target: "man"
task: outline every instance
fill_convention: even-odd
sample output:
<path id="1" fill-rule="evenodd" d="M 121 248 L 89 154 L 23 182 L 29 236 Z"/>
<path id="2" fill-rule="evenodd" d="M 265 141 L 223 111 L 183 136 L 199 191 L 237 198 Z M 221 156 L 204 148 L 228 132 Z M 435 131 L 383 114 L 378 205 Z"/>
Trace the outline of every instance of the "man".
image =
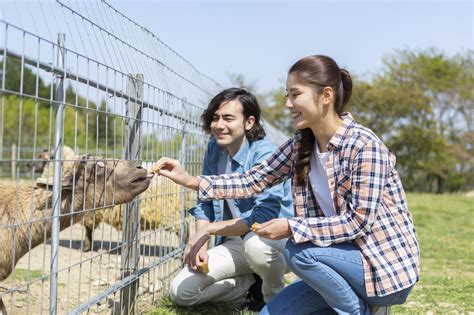
<path id="1" fill-rule="evenodd" d="M 253 300 L 246 305 L 249 309 L 260 310 L 284 285 L 283 278 L 286 268 L 283 252 L 286 240 L 272 240 L 261 238 L 251 231 L 252 224 L 265 222 L 278 217 L 291 217 L 293 213 L 290 185 L 284 182 L 253 198 L 236 200 L 221 200 L 200 202 L 190 211 L 196 219 L 196 235 L 188 242 L 184 254 L 185 266 L 172 281 L 170 291 L 171 299 L 179 305 L 192 305 L 206 302 L 229 301 L 240 302 L 244 300 L 247 292 L 253 294 Z M 255 97 L 244 89 L 230 88 L 221 92 L 213 98 L 202 115 L 204 131 L 212 136 L 205 155 L 203 165 L 203 175 L 214 175 L 228 173 L 243 173 L 270 156 L 277 147 L 265 139 L 265 132 L 260 123 L 261 110 Z M 216 235 L 216 246 L 208 251 L 207 241 L 211 235 Z"/>

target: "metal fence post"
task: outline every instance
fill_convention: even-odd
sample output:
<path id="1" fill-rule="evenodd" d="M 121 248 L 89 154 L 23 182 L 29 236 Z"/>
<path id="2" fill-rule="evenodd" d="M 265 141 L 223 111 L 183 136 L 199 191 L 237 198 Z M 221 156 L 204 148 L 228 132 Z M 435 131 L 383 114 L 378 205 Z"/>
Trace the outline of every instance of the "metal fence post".
<path id="1" fill-rule="evenodd" d="M 50 281 L 50 314 L 57 314 L 57 298 L 58 276 L 58 263 L 60 222 L 61 192 L 62 163 L 63 155 L 63 124 L 65 93 L 64 75 L 57 75 L 57 87 L 55 95 L 55 117 L 54 140 L 54 146 L 55 154 L 53 174 L 53 198 L 52 202 L 53 210 L 51 236 L 51 263 L 50 268 L 51 272 Z M 59 69 L 65 69 L 65 34 L 61 32 L 58 36 L 58 54 L 57 65 Z"/>
<path id="2" fill-rule="evenodd" d="M 141 114 L 142 107 L 139 102 L 143 99 L 143 92 L 144 88 L 143 83 L 144 78 L 143 74 L 130 75 L 127 84 L 127 94 L 135 98 L 137 102 L 131 101 L 127 101 L 126 112 L 126 119 L 125 136 L 126 142 L 125 158 L 128 160 L 140 160 L 141 154 Z M 122 277 L 125 277 L 138 270 L 140 250 L 139 237 L 140 228 L 139 223 L 139 214 L 140 208 L 139 199 L 137 198 L 125 206 L 126 210 L 122 215 L 123 223 L 123 233 L 121 263 Z M 135 307 L 135 300 L 139 284 L 137 280 L 125 286 L 120 293 L 120 314 L 133 314 Z"/>
<path id="3" fill-rule="evenodd" d="M 2 91 L 1 95 L 0 122 L 0 176 L 3 176 L 3 148 L 4 142 L 3 144 L 4 132 L 4 109 L 5 87 L 6 65 L 7 62 L 6 55 L 4 52 L 3 58 L 2 69 L 0 69 L 1 91 Z"/>
<path id="4" fill-rule="evenodd" d="M 185 244 L 186 240 L 187 227 L 185 219 L 186 219 L 186 210 L 187 212 L 186 205 L 187 207 L 186 200 L 186 190 L 182 185 L 181 188 L 181 224 L 180 228 L 182 232 L 180 238 L 180 247 L 183 248 Z M 186 165 L 186 138 L 187 140 L 186 133 L 186 123 L 184 123 L 181 133 L 182 137 L 181 142 L 181 155 L 180 160 L 183 167 L 184 169 Z"/>
<path id="5" fill-rule="evenodd" d="M 16 144 L 14 143 L 12 143 L 11 148 L 11 174 L 12 180 L 15 180 L 16 178 L 16 162 L 17 158 L 16 155 L 17 151 L 16 148 Z"/>

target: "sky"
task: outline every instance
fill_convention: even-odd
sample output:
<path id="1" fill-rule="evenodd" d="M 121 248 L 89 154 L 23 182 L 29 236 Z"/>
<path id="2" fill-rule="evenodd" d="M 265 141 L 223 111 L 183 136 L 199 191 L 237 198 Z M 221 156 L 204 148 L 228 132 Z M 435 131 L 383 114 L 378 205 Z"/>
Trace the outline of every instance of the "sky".
<path id="1" fill-rule="evenodd" d="M 449 56 L 474 48 L 473 30 L 474 26 L 474 0 L 455 1 L 431 0 L 408 1 L 370 0 L 363 1 L 353 0 L 320 1 L 298 0 L 243 0 L 239 1 L 219 0 L 156 1 L 106 0 L 110 5 L 150 31 L 191 63 L 197 69 L 220 83 L 224 87 L 230 86 L 229 73 L 243 74 L 247 82 L 256 84 L 259 92 L 267 92 L 283 85 L 288 70 L 293 63 L 305 56 L 316 54 L 325 54 L 335 59 L 337 63 L 362 79 L 369 80 L 383 69 L 383 60 L 401 50 L 423 51 L 432 47 Z M 33 32 L 38 29 L 43 35 L 46 28 L 55 26 L 56 20 L 50 11 L 45 24 L 43 10 L 58 9 L 61 5 L 50 0 L 0 0 L 0 18 Z M 93 11 L 103 10 L 103 6 L 92 3 L 99 0 L 60 0 L 67 4 L 71 3 Z M 67 34 L 67 45 L 74 49 L 70 31 L 62 25 Z M 20 45 L 22 37 L 11 33 L 8 45 L 16 40 Z M 39 7 L 38 3 L 50 3 Z M 88 33 L 84 27 L 81 33 Z"/>
<path id="2" fill-rule="evenodd" d="M 250 83 L 254 81 L 260 91 L 267 91 L 281 86 L 291 65 L 304 56 L 316 54 L 325 54 L 334 58 L 338 64 L 364 79 L 369 79 L 383 68 L 383 58 L 403 49 L 420 50 L 435 48 L 449 56 L 474 48 L 473 39 L 473 1 L 280 1 L 146 1 L 122 1 L 109 0 L 110 4 L 129 17 L 147 28 L 193 64 L 198 69 L 224 85 L 229 85 L 229 73 L 242 73 Z"/>

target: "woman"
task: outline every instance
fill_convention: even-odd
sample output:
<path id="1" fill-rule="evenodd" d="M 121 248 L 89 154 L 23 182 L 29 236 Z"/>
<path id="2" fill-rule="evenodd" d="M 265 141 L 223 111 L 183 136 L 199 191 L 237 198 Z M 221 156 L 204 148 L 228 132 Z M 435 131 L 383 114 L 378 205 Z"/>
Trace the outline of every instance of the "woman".
<path id="1" fill-rule="evenodd" d="M 290 236 L 285 248 L 285 257 L 289 266 L 301 279 L 288 286 L 272 299 L 263 310 L 261 314 L 305 314 L 310 313 L 369 314 L 377 308 L 403 303 L 414 284 L 419 279 L 419 249 L 411 215 L 408 211 L 405 194 L 395 166 L 395 158 L 371 130 L 356 123 L 350 114 L 343 111 L 351 95 L 352 82 L 348 71 L 340 69 L 332 59 L 326 56 L 316 55 L 301 59 L 290 68 L 287 81 L 288 99 L 286 105 L 292 115 L 297 133 L 276 151 L 271 157 L 244 174 L 193 177 L 187 174 L 176 160 L 162 158 L 157 164 L 161 174 L 182 185 L 199 191 L 198 196 L 202 200 L 240 198 L 256 194 L 286 179 L 291 178 L 294 201 L 295 217 L 274 219 L 260 226 L 256 234 L 273 239 L 279 239 Z"/>

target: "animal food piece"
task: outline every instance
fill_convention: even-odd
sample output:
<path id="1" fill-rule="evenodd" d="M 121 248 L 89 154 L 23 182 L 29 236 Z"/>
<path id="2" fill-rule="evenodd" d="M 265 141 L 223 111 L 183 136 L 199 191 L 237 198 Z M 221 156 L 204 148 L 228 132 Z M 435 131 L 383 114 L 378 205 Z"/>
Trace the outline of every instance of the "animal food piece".
<path id="1" fill-rule="evenodd" d="M 251 230 L 255 232 L 256 231 L 259 229 L 260 229 L 261 225 L 260 224 L 255 222 L 251 227 Z"/>
<path id="2" fill-rule="evenodd" d="M 201 270 L 204 274 L 207 274 L 209 271 L 208 263 L 203 261 L 204 262 L 202 262 L 198 265 Z"/>

